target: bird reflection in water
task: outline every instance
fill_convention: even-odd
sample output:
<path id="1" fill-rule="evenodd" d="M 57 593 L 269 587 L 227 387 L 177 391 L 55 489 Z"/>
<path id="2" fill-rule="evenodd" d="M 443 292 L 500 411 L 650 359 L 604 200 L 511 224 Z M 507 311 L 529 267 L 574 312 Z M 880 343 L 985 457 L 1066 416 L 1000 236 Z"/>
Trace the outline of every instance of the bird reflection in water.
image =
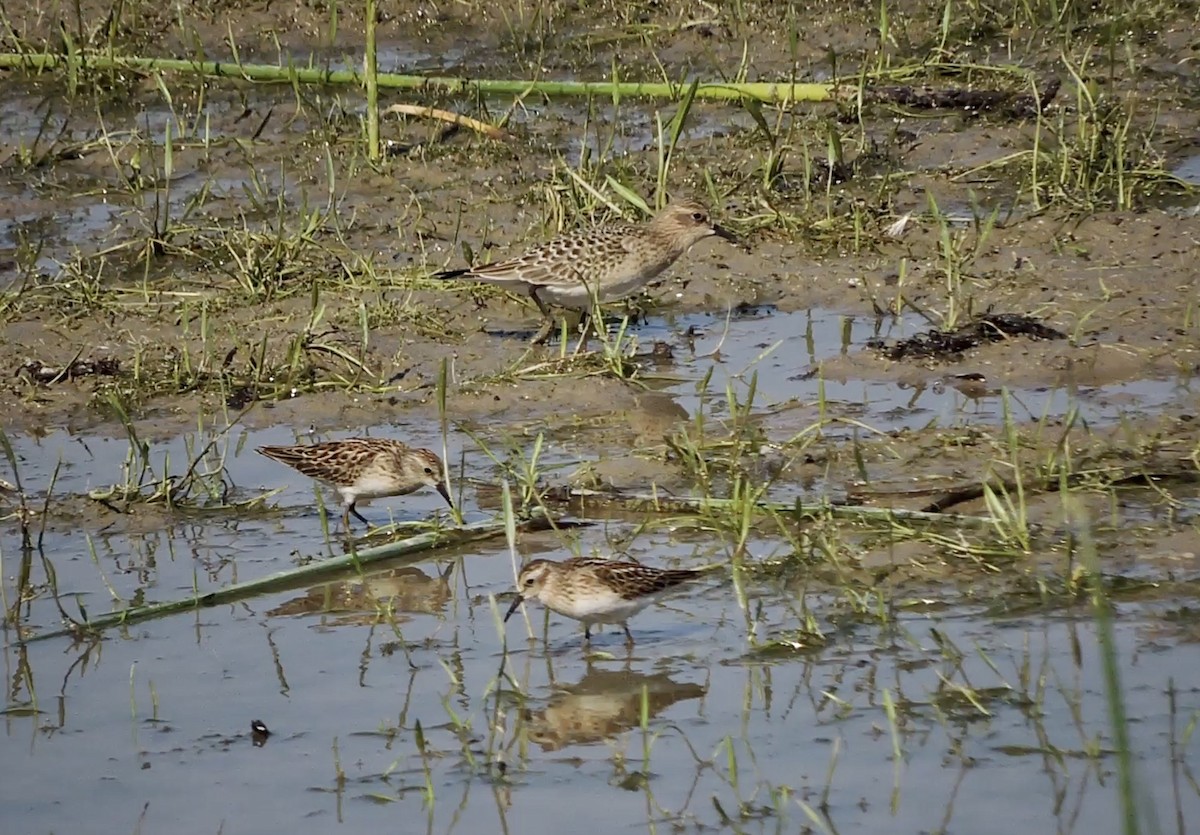
<path id="1" fill-rule="evenodd" d="M 616 671 L 590 669 L 577 684 L 559 687 L 544 708 L 525 711 L 526 737 L 546 751 L 557 751 L 567 746 L 602 742 L 640 724 L 644 690 L 648 704 L 648 716 L 652 718 L 677 702 L 702 697 L 707 690 L 699 684 L 675 682 L 663 673 L 645 675 L 628 670 Z"/>
<path id="2" fill-rule="evenodd" d="M 434 577 L 413 566 L 391 569 L 324 584 L 311 588 L 302 596 L 288 600 L 267 613 L 269 617 L 283 617 L 316 614 L 324 615 L 323 623 L 330 625 L 367 625 L 393 619 L 399 613 L 424 614 L 442 614 L 452 593 L 448 579 L 453 568 L 453 563 Z"/>

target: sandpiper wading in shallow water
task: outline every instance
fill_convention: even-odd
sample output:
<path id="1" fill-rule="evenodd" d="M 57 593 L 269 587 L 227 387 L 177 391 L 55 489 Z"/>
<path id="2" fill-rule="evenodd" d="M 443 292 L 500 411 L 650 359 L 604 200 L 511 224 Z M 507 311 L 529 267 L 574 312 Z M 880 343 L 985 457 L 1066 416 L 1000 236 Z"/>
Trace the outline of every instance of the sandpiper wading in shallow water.
<path id="1" fill-rule="evenodd" d="M 258 447 L 257 451 L 265 456 L 290 466 L 305 475 L 332 485 L 343 499 L 343 524 L 348 531 L 350 513 L 370 527 L 368 520 L 359 513 L 355 506 L 357 501 L 410 494 L 424 486 L 434 487 L 452 508 L 453 503 L 443 475 L 442 459 L 430 450 L 413 448 L 395 440 L 366 438 L 353 438 L 306 445 Z"/>
<path id="2" fill-rule="evenodd" d="M 734 243 L 736 239 L 728 230 L 711 222 L 708 211 L 702 204 L 692 201 L 682 201 L 667 206 L 647 222 L 640 224 L 619 224 L 599 227 L 561 236 L 511 259 L 478 267 L 445 271 L 433 274 L 439 279 L 464 278 L 526 292 L 536 303 L 544 318 L 544 323 L 534 338 L 534 344 L 544 342 L 553 330 L 554 320 L 548 306 L 553 305 L 588 312 L 594 300 L 601 303 L 625 297 L 642 288 L 672 264 L 694 244 L 710 236 L 719 236 Z"/>
<path id="3" fill-rule="evenodd" d="M 656 600 L 674 591 L 683 583 L 703 576 L 707 571 L 691 569 L 659 569 L 632 562 L 582 557 L 558 562 L 540 559 L 531 561 L 521 569 L 517 581 L 518 595 L 504 616 L 506 622 L 524 601 L 536 599 L 556 613 L 581 621 L 585 627 L 585 642 L 590 641 L 590 627 L 597 623 L 621 624 L 630 647 L 634 642 L 626 621 Z"/>

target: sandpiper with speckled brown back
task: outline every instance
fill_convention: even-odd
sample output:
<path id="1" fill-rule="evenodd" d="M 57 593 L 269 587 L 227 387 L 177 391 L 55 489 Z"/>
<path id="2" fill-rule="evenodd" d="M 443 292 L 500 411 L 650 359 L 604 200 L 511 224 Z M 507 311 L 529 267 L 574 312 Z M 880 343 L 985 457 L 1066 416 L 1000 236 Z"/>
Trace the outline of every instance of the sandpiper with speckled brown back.
<path id="1" fill-rule="evenodd" d="M 430 450 L 414 448 L 395 440 L 368 438 L 351 438 L 306 445 L 270 446 L 259 447 L 257 451 L 267 457 L 285 464 L 305 475 L 332 485 L 343 499 L 343 523 L 348 531 L 350 513 L 369 527 L 371 523 L 356 510 L 356 501 L 410 494 L 424 486 L 434 487 L 452 508 L 453 504 L 444 476 L 442 460 Z"/>
<path id="2" fill-rule="evenodd" d="M 561 562 L 539 559 L 531 561 L 522 568 L 517 579 L 518 595 L 504 616 L 506 622 L 524 601 L 536 599 L 554 612 L 582 622 L 585 627 L 585 642 L 590 641 L 591 625 L 599 623 L 620 624 L 625 632 L 628 646 L 635 643 L 626 621 L 658 599 L 676 591 L 681 584 L 702 577 L 706 569 L 660 569 L 628 561 L 578 556 Z"/>
<path id="3" fill-rule="evenodd" d="M 535 344 L 546 341 L 553 328 L 554 319 L 549 309 L 550 305 L 588 312 L 593 305 L 626 297 L 647 285 L 699 241 L 715 235 L 736 243 L 732 233 L 711 221 L 708 209 L 696 201 L 682 201 L 668 205 L 645 223 L 602 226 L 563 235 L 511 259 L 472 268 L 441 271 L 434 276 L 441 279 L 466 279 L 493 284 L 527 293 L 537 305 L 545 321 L 533 340 Z"/>

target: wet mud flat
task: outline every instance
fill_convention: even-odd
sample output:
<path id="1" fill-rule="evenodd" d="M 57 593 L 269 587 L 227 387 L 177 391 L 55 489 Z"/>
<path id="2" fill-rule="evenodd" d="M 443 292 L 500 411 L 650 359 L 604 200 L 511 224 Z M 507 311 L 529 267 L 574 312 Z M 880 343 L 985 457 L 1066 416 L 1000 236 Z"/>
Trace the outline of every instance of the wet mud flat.
<path id="1" fill-rule="evenodd" d="M 1132 6 L 1040 19 L 1028 10 L 878 9 L 500 3 L 405 6 L 379 16 L 380 70 L 441 76 L 581 80 L 828 81 L 836 75 L 877 93 L 819 104 L 631 98 L 389 92 L 385 101 L 451 110 L 504 130 L 508 140 L 434 119 L 388 115 L 378 162 L 367 149 L 363 90 L 353 85 L 270 84 L 157 70 L 0 71 L 0 397 L 7 462 L 0 499 L 6 669 L 3 816 L 24 831 L 219 831 L 394 826 L 398 813 L 434 829 L 556 831 L 565 807 L 615 828 L 751 831 L 1112 829 L 1114 816 L 1183 833 L 1200 808 L 1194 781 L 1200 505 L 1200 308 L 1195 9 Z M 606 306 L 607 333 L 581 346 L 576 332 L 531 348 L 540 313 L 527 299 L 486 286 L 437 282 L 432 272 L 499 260 L 556 233 L 641 216 L 666 196 L 702 199 L 741 242 L 701 242 L 643 295 Z M 40 5 L 4 13 L 3 54 L 65 51 L 180 57 L 353 69 L 362 66 L 362 8 L 319 9 L 82 7 L 74 18 Z M 519 561 L 584 554 L 717 571 L 631 621 L 632 650 L 619 628 L 600 631 L 585 650 L 579 625 L 531 603 L 503 625 Z M 432 490 L 359 508 L 386 530 L 348 540 L 335 494 L 255 453 L 256 447 L 363 435 L 397 438 L 446 456 L 460 520 Z M 174 602 L 181 610 L 69 635 L 62 626 Z M 383 548 L 398 556 L 324 572 L 321 566 Z M 1039 107 L 983 106 L 1053 89 Z M 431 551 L 393 545 L 417 536 L 445 536 Z M 516 518 L 514 548 L 505 541 L 505 487 Z M 460 522 L 491 535 L 454 538 Z"/>

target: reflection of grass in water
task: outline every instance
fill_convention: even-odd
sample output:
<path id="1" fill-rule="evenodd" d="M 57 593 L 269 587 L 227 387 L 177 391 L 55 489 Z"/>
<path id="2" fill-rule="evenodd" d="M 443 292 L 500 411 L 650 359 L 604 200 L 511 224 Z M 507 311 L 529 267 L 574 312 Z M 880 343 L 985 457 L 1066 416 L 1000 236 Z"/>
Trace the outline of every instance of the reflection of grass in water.
<path id="1" fill-rule="evenodd" d="M 1117 795 L 1121 810 L 1122 830 L 1126 835 L 1133 835 L 1141 830 L 1142 816 L 1139 812 L 1134 765 L 1125 699 L 1120 677 L 1120 661 L 1114 633 L 1112 608 L 1102 578 L 1102 569 L 1091 532 L 1090 519 L 1078 508 L 1071 507 L 1078 531 L 1083 566 L 1088 571 L 1092 607 L 1097 629 L 1105 695 L 1113 743 L 1116 751 L 1118 784 Z M 1144 822 L 1154 830 L 1156 821 L 1151 819 Z M 1153 810 L 1147 807 L 1146 814 Z"/>
<path id="2" fill-rule="evenodd" d="M 32 523 L 38 512 L 31 506 L 22 481 L 18 459 L 6 432 L 0 426 L 0 447 L 12 473 L 13 483 L 0 479 L 0 502 L 6 505 L 10 502 L 16 502 L 10 513 L 1 520 L 15 519 L 21 533 L 21 555 L 15 579 L 15 598 L 8 600 L 8 584 L 0 581 L 0 598 L 4 611 L 3 622 L 20 628 L 22 611 L 39 593 L 33 582 L 33 558 L 35 547 L 42 560 L 48 589 L 58 604 L 58 594 L 56 576 L 52 562 L 48 560 L 41 546 L 48 516 L 47 512 L 62 463 L 57 463 L 46 491 L 46 498 L 40 513 L 41 525 L 35 543 Z M 28 682 L 32 699 L 36 709 L 36 695 L 32 689 L 32 678 Z"/>

